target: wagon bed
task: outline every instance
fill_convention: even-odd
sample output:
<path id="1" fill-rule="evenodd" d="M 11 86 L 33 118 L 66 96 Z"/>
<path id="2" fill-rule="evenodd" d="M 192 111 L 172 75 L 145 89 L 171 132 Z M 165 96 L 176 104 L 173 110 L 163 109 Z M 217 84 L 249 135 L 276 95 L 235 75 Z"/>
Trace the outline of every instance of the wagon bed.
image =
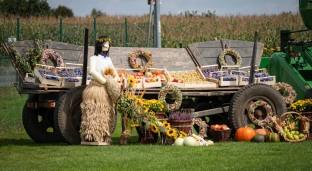
<path id="1" fill-rule="evenodd" d="M 148 50 L 152 53 L 154 60 L 153 68 L 166 68 L 167 71 L 180 71 L 193 70 L 197 67 L 201 67 L 207 65 L 217 64 L 220 51 L 226 47 L 226 46 L 234 49 L 239 53 L 242 58 L 242 66 L 250 66 L 252 56 L 253 42 L 234 40 L 219 40 L 215 41 L 203 42 L 188 45 L 186 48 L 146 48 L 142 47 L 141 49 Z M 65 92 L 70 89 L 62 86 L 54 86 L 37 83 L 26 82 L 24 73 L 21 72 L 17 66 L 12 53 L 13 45 L 6 42 L 2 44 L 11 58 L 11 60 L 19 76 L 20 83 L 19 84 L 19 94 L 38 94 L 54 92 Z M 48 40 L 44 40 L 43 43 L 45 48 L 53 50 L 62 56 L 64 63 L 83 64 L 84 47 L 76 45 Z M 241 87 L 235 86 L 230 86 L 226 87 L 221 87 L 213 88 L 209 87 L 205 88 L 179 88 L 184 96 L 221 96 L 235 93 Z M 116 68 L 131 69 L 128 57 L 130 53 L 139 47 L 110 47 L 110 56 Z M 14 47 L 20 56 L 24 56 L 30 50 L 34 48 L 32 41 L 16 41 Z M 263 48 L 263 43 L 257 43 L 257 52 L 255 64 L 259 66 Z M 161 88 L 146 88 L 146 94 L 158 94 L 160 89 Z M 92 56 L 94 52 L 94 46 L 88 46 L 88 57 Z M 230 56 L 226 56 L 229 65 L 234 64 L 234 60 Z M 144 60 L 140 61 L 144 64 Z"/>

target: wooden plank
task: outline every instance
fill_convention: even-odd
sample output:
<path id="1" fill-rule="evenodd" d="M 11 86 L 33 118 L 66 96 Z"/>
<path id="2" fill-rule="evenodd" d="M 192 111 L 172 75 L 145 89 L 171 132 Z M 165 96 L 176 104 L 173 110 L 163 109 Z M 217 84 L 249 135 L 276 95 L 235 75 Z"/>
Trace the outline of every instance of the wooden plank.
<path id="1" fill-rule="evenodd" d="M 221 108 L 217 108 L 206 110 L 195 112 L 192 113 L 193 117 L 194 118 L 206 116 L 217 114 L 222 113 L 228 112 L 229 108 L 229 106 L 225 106 Z"/>
<path id="2" fill-rule="evenodd" d="M 196 44 L 190 44 L 192 45 L 188 45 L 187 48 L 189 49 L 189 53 L 191 53 L 194 58 L 194 60 L 195 58 L 197 62 L 196 62 L 199 66 L 208 65 L 201 55 L 200 50 L 199 52 L 196 46 Z"/>
<path id="3" fill-rule="evenodd" d="M 197 62 L 201 65 L 199 66 L 218 64 L 218 57 L 223 48 L 227 47 L 232 48 L 238 52 L 242 58 L 242 65 L 240 66 L 250 66 L 252 55 L 254 43 L 252 42 L 236 40 L 222 40 L 223 44 L 223 47 L 221 42 L 220 40 L 218 41 L 202 42 L 190 45 L 187 47 L 191 48 L 196 60 L 202 62 Z M 258 42 L 257 47 L 256 59 L 255 63 L 259 66 L 263 50 L 264 45 L 263 44 Z M 235 58 L 229 55 L 225 55 L 225 59 L 229 65 L 234 65 L 236 60 L 235 59 Z M 195 50 L 196 48 L 198 51 L 197 53 Z"/>

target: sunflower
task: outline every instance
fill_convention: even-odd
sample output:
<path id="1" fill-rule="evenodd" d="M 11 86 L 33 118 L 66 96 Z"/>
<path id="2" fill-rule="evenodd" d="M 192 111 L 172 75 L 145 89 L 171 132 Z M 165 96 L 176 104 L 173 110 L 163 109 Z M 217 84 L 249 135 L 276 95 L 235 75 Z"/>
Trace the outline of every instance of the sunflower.
<path id="1" fill-rule="evenodd" d="M 176 130 L 174 129 L 170 129 L 166 130 L 166 135 L 170 137 L 172 137 L 176 135 Z"/>
<path id="2" fill-rule="evenodd" d="M 169 123 L 166 121 L 165 121 L 162 123 L 164 127 L 168 129 L 169 127 L 170 129 L 170 123 Z"/>
<path id="3" fill-rule="evenodd" d="M 135 102 L 137 106 L 142 106 L 143 105 L 143 101 L 140 99 L 136 99 L 136 102 Z"/>
<path id="4" fill-rule="evenodd" d="M 127 80 L 129 84 L 130 87 L 134 87 L 136 84 L 136 82 L 133 75 L 132 75 L 130 76 L 129 76 Z"/>
<path id="5" fill-rule="evenodd" d="M 156 117 L 155 112 L 151 111 L 148 112 L 148 113 L 150 117 L 156 119 Z"/>
<path id="6" fill-rule="evenodd" d="M 181 131 L 179 131 L 179 135 L 182 135 L 183 137 L 187 137 L 187 134 L 185 132 Z"/>
<path id="7" fill-rule="evenodd" d="M 158 132 L 158 128 L 155 123 L 152 123 L 150 127 L 152 131 L 152 132 L 157 133 Z"/>

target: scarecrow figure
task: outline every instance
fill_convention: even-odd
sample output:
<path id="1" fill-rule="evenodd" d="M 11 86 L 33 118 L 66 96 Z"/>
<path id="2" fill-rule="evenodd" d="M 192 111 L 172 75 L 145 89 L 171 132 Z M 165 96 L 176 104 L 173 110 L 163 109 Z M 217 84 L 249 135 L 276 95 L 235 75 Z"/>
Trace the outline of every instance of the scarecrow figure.
<path id="1" fill-rule="evenodd" d="M 115 126 L 117 116 L 116 118 L 115 108 L 116 102 L 120 94 L 120 88 L 117 82 L 118 75 L 116 70 L 109 56 L 109 52 L 111 39 L 106 36 L 102 36 L 95 40 L 95 54 L 89 58 L 89 72 L 93 78 L 83 92 L 82 98 L 81 109 L 82 113 L 81 130 L 81 136 L 80 134 L 82 140 L 81 144 L 90 145 L 110 145 L 111 139 L 111 135 Z"/>

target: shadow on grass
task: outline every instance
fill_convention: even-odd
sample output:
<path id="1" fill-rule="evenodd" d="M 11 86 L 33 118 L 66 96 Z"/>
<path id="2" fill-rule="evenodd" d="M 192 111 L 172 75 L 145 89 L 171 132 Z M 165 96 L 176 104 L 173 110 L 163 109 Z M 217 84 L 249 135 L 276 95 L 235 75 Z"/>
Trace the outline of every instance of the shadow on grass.
<path id="1" fill-rule="evenodd" d="M 1 147 L 8 146 L 12 146 L 10 145 L 17 146 L 60 146 L 69 145 L 65 142 L 57 143 L 38 143 L 33 140 L 30 138 L 1 138 L 0 136 L 0 145 Z M 128 139 L 128 144 L 130 145 L 134 145 L 138 144 L 138 136 L 130 136 Z M 112 137 L 112 140 L 111 145 L 121 145 L 119 144 L 120 140 L 120 137 Z"/>

